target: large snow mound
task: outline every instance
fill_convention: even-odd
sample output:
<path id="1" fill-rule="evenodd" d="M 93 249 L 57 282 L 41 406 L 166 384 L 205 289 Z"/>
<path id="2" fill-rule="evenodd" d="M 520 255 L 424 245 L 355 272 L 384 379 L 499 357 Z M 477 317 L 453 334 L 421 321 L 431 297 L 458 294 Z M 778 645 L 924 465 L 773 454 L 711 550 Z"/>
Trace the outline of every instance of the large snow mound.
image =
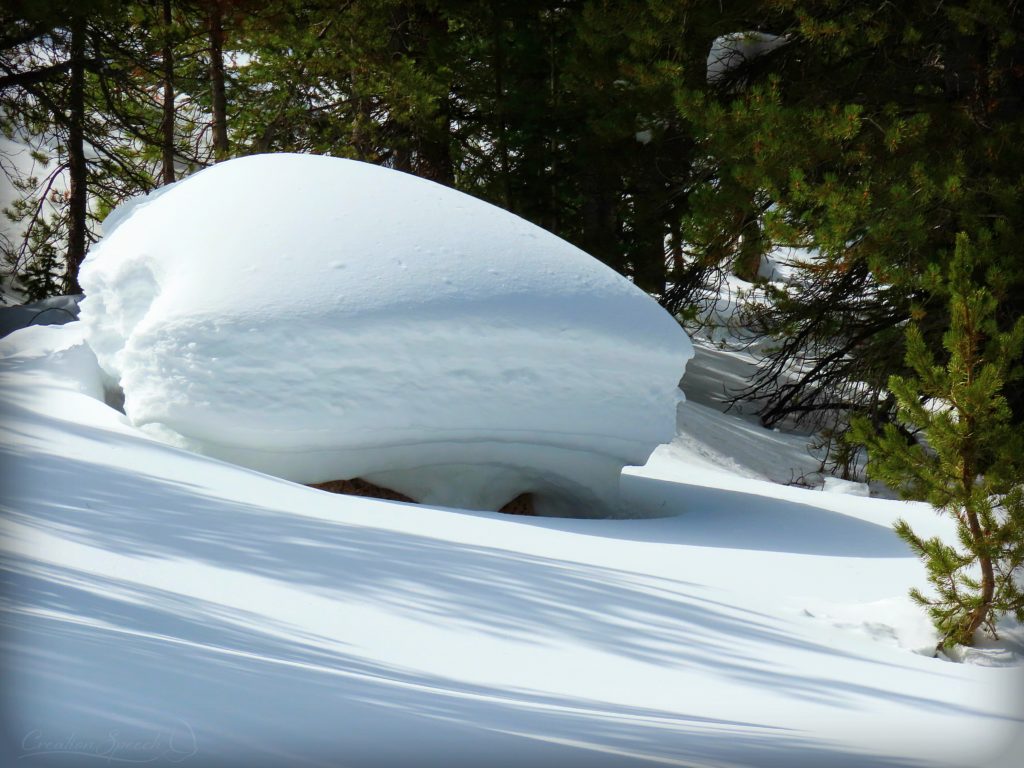
<path id="1" fill-rule="evenodd" d="M 260 155 L 219 164 L 116 212 L 81 270 L 81 320 L 102 368 L 123 388 L 125 413 L 133 423 L 179 445 L 301 483 L 360 477 L 428 503 L 494 510 L 521 493 L 532 492 L 540 511 L 553 514 L 613 515 L 621 467 L 643 463 L 656 446 L 673 438 L 679 380 L 693 351 L 685 331 L 645 293 L 579 249 L 510 213 L 435 183 L 384 168 L 342 159 L 294 155 Z"/>

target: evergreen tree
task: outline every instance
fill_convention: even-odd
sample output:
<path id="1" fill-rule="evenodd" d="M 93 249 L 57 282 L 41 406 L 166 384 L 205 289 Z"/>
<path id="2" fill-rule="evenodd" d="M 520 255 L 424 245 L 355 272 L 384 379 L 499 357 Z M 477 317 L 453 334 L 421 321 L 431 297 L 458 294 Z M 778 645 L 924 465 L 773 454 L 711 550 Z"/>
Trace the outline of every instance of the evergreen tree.
<path id="1" fill-rule="evenodd" d="M 898 422 L 878 433 L 866 418 L 855 421 L 852 438 L 868 447 L 868 472 L 900 490 L 905 498 L 923 500 L 956 520 L 958 544 L 918 536 L 904 519 L 897 522 L 896 531 L 924 561 L 936 596 L 932 597 L 912 589 L 913 600 L 926 607 L 942 638 L 940 645 L 972 644 L 977 630 L 982 627 L 996 636 L 995 620 L 1008 612 L 1024 622 L 1024 583 L 1024 438 L 1014 426 L 1005 394 L 1007 387 L 1021 378 L 1024 319 L 1019 319 L 1010 331 L 1001 331 L 996 323 L 997 299 L 1002 281 L 997 274 L 989 274 L 987 282 L 976 282 L 973 277 L 992 265 L 980 255 L 991 244 L 983 240 L 976 249 L 965 234 L 960 234 L 945 280 L 937 268 L 931 269 L 930 282 L 943 285 L 949 296 L 949 327 L 942 339 L 947 361 L 940 366 L 927 346 L 918 324 L 911 324 L 906 331 L 907 364 L 916 375 L 891 377 L 888 384 L 897 401 Z"/>
<path id="2" fill-rule="evenodd" d="M 762 417 L 767 426 L 807 419 L 808 426 L 841 428 L 850 410 L 868 414 L 880 424 L 895 406 L 885 387 L 889 374 L 904 370 L 902 328 L 915 305 L 940 309 L 948 298 L 921 281 L 932 264 L 943 264 L 961 230 L 976 240 L 987 229 L 1006 281 L 1017 288 L 1001 297 L 996 319 L 1004 330 L 1023 314 L 1024 274 L 1015 250 L 1024 235 L 1024 68 L 1024 10 L 1017 3 L 965 0 L 879 4 L 865 0 L 782 0 L 764 4 L 759 28 L 785 42 L 755 58 L 740 71 L 744 87 L 733 87 L 733 96 L 691 103 L 685 114 L 700 125 L 710 155 L 728 170 L 707 182 L 700 205 L 707 227 L 696 236 L 707 242 L 729 239 L 715 232 L 733 227 L 744 196 L 762 200 L 764 234 L 774 243 L 807 247 L 817 255 L 799 266 L 790 285 L 769 292 L 771 300 L 751 307 L 749 322 L 769 343 L 759 376 L 744 396 L 763 402 Z M 928 347 L 938 352 L 944 327 L 942 311 L 934 311 L 919 325 Z M 1016 421 L 1024 420 L 1024 397 L 1020 389 L 1006 393 Z"/>
<path id="3" fill-rule="evenodd" d="M 440 9 L 440 4 L 400 0 L 338 4 L 324 0 L 308 1 L 285 0 L 249 14 L 240 25 L 233 44 L 251 59 L 238 73 L 235 92 L 233 140 L 237 142 L 236 153 L 276 151 L 313 152 L 383 164 L 451 184 L 457 167 L 452 154 L 452 73 L 462 65 L 449 47 L 450 19 Z"/>
<path id="4" fill-rule="evenodd" d="M 40 199 L 9 212 L 10 217 L 25 216 L 29 226 L 19 247 L 4 254 L 8 261 L 20 262 L 31 274 L 31 283 L 25 285 L 31 296 L 49 288 L 53 274 L 53 246 L 58 239 L 63 245 L 65 268 L 61 284 L 65 292 L 78 293 L 77 272 L 88 246 L 88 212 L 86 142 L 88 115 L 85 95 L 87 70 L 95 71 L 102 63 L 90 45 L 88 19 L 104 11 L 101 3 L 52 2 L 29 8 L 4 9 L 0 21 L 9 32 L 4 35 L 5 46 L 0 52 L 0 120 L 8 137 L 21 130 L 30 135 L 46 134 L 46 139 L 57 145 L 58 162 L 47 178 Z M 61 214 L 54 222 L 42 214 L 48 198 L 58 200 L 55 179 L 62 174 L 67 188 L 60 192 Z M 27 250 L 32 245 L 40 251 L 39 262 Z M 31 186 L 34 181 L 21 180 L 23 190 Z"/>
<path id="5" fill-rule="evenodd" d="M 21 230 L 14 238 L 1 244 L 8 266 L 28 299 L 77 290 L 77 271 L 88 248 L 97 236 L 97 223 L 124 198 L 147 191 L 213 160 L 214 144 L 203 136 L 210 133 L 210 85 L 206 58 L 206 12 L 181 0 L 92 0 L 84 3 L 61 0 L 50 3 L 20 4 L 4 17 L 13 33 L 0 41 L 0 127 L 9 138 L 32 147 L 36 171 L 19 177 L 17 163 L 2 164 L 9 183 L 22 195 L 4 212 Z"/>

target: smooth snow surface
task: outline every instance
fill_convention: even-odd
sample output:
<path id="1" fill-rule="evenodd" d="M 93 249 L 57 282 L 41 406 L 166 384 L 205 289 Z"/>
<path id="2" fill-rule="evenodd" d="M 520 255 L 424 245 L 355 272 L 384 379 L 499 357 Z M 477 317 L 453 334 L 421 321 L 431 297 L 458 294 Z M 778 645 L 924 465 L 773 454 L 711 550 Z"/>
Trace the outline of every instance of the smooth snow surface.
<path id="1" fill-rule="evenodd" d="M 262 155 L 219 164 L 114 214 L 82 269 L 82 319 L 101 366 L 124 391 L 124 409 L 132 423 L 169 442 L 295 481 L 308 483 L 359 476 L 426 502 L 494 510 L 522 492 L 534 492 L 543 511 L 574 515 L 614 514 L 615 485 L 623 464 L 643 464 L 656 446 L 672 439 L 680 378 L 693 347 L 677 323 L 643 292 L 577 248 L 507 212 L 443 186 L 391 170 L 347 160 L 299 155 Z"/>
<path id="2" fill-rule="evenodd" d="M 1020 628 L 1005 626 L 1001 646 L 973 650 L 964 665 L 931 658 L 936 636 L 905 594 L 909 586 L 925 587 L 923 567 L 889 528 L 902 515 L 923 535 L 951 536 L 954 529 L 925 506 L 788 487 L 761 480 L 769 464 L 790 461 L 777 435 L 705 406 L 681 407 L 681 437 L 622 478 L 622 498 L 648 520 L 584 520 L 516 517 L 331 495 L 161 444 L 103 403 L 104 377 L 78 323 L 20 330 L 0 341 L 4 600 L 2 604 L 3 765 L 313 766 L 364 768 L 451 766 L 610 768 L 665 765 L 716 768 L 1006 767 L 1020 764 L 1024 681 L 1021 668 L 983 666 L 1020 662 Z"/>

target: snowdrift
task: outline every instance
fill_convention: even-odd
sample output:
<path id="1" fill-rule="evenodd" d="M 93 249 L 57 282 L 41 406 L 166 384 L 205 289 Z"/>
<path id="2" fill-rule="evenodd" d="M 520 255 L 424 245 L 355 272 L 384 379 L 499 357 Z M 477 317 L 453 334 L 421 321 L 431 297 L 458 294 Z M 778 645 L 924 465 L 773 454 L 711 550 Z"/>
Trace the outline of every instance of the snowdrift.
<path id="1" fill-rule="evenodd" d="M 621 467 L 644 463 L 656 445 L 673 439 L 680 378 L 693 347 L 676 322 L 643 292 L 580 250 L 512 214 L 440 185 L 387 169 L 343 159 L 292 155 L 262 155 L 225 162 L 115 211 L 105 224 L 105 238 L 83 264 L 81 317 L 89 343 L 107 375 L 123 389 L 125 412 L 132 423 L 176 445 L 302 483 L 359 477 L 427 503 L 493 510 L 522 493 L 532 493 L 541 513 L 594 516 L 613 514 Z"/>
<path id="2" fill-rule="evenodd" d="M 336 768 L 339 763 L 355 768 L 523 768 L 663 768 L 669 766 L 788 768 L 1019 768 L 1023 669 L 981 665 L 1021 663 L 1021 630 L 1000 626 L 1004 647 L 979 649 L 971 664 L 952 664 L 930 657 L 937 638 L 927 617 L 904 593 L 908 586 L 926 587 L 924 570 L 889 525 L 902 516 L 924 535 L 954 536 L 953 525 L 926 505 L 814 491 L 749 479 L 769 467 L 785 478 L 799 439 L 696 404 L 681 409 L 683 433 L 642 468 L 623 472 L 622 495 L 639 508 L 679 514 L 654 520 L 530 519 L 330 495 L 162 445 L 139 432 L 102 401 L 102 375 L 76 324 L 22 329 L 0 340 L 0 454 L 6 474 L 0 487 L 3 649 L 0 660 L 4 710 L 0 765 L 61 768 L 116 765 Z M 694 368 L 721 351 L 701 345 Z M 734 473 L 718 457 L 734 457 Z"/>
<path id="3" fill-rule="evenodd" d="M 31 303 L 0 307 L 0 338 L 4 337 L 16 330 L 32 325 L 60 325 L 77 320 L 78 314 L 78 296 L 55 296 Z"/>

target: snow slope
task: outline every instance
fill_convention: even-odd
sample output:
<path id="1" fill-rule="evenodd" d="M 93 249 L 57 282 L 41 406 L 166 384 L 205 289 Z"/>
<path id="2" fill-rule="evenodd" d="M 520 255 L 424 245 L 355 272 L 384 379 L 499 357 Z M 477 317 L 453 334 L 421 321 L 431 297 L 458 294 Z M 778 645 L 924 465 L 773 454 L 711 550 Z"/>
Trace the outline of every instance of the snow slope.
<path id="1" fill-rule="evenodd" d="M 677 441 L 622 478 L 622 497 L 650 519 L 592 520 L 514 517 L 331 495 L 174 448 L 153 440 L 103 403 L 102 374 L 77 324 L 21 330 L 1 341 L 5 601 L 2 613 L 5 746 L 9 760 L 31 766 L 143 760 L 159 765 L 544 766 L 1012 766 L 1007 750 L 1022 730 L 1021 669 L 950 663 L 913 652 L 935 643 L 926 625 L 913 626 L 901 596 L 924 574 L 887 525 L 899 514 L 927 533 L 946 529 L 929 509 L 915 505 L 785 487 L 761 480 L 733 448 L 759 436 L 707 407 L 699 411 L 689 439 Z"/>
<path id="2" fill-rule="evenodd" d="M 0 306 L 0 338 L 16 330 L 32 325 L 57 325 L 76 320 L 78 316 L 78 302 L 79 296 L 56 296 L 25 304 L 18 304 L 10 306 Z"/>
<path id="3" fill-rule="evenodd" d="M 124 390 L 125 411 L 134 424 L 202 453 L 304 483 L 361 477 L 422 501 L 495 511 L 523 492 L 533 493 L 540 509 L 571 515 L 599 507 L 613 513 L 617 478 L 624 465 L 644 462 L 657 445 L 672 438 L 679 381 L 693 349 L 685 332 L 655 301 L 618 274 L 572 245 L 502 209 L 436 183 L 378 166 L 330 157 L 275 154 L 241 158 L 215 165 L 116 213 L 82 268 L 82 320 L 101 365 Z"/>

